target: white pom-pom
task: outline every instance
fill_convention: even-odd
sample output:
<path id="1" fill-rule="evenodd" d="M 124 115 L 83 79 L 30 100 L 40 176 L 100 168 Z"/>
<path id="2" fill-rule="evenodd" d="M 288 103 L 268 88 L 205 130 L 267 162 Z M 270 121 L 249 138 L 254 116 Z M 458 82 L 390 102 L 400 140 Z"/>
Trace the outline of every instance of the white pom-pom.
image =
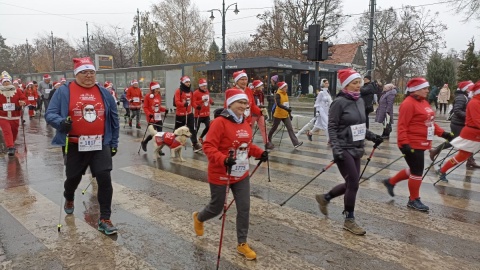
<path id="1" fill-rule="evenodd" d="M 154 94 L 150 94 L 150 98 L 154 98 Z"/>

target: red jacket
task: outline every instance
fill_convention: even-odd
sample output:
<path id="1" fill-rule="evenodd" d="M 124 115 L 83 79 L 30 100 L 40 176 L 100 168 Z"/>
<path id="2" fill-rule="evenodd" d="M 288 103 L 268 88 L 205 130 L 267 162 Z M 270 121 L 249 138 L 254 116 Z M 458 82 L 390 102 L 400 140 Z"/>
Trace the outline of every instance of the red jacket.
<path id="1" fill-rule="evenodd" d="M 197 89 L 193 94 L 193 106 L 195 110 L 195 117 L 206 117 L 210 116 L 210 105 L 214 105 L 214 101 L 211 98 L 208 90 L 202 91 L 201 89 Z M 201 109 L 199 110 L 197 109 L 200 105 Z M 206 100 L 208 101 L 203 101 Z"/>
<path id="2" fill-rule="evenodd" d="M 140 109 L 141 107 L 141 103 L 143 96 L 142 92 L 140 88 L 131 86 L 131 87 L 128 88 L 126 97 L 129 102 L 129 108 L 132 109 Z"/>
<path id="3" fill-rule="evenodd" d="M 245 121 L 250 124 L 251 123 L 252 115 L 253 114 L 258 116 L 263 114 L 262 113 L 260 109 L 255 102 L 254 96 L 253 95 L 253 91 L 248 87 L 247 87 L 244 89 L 242 89 L 236 86 L 235 88 L 240 89 L 244 91 L 248 98 L 250 113 L 246 118 Z M 227 108 L 226 103 L 226 99 L 224 102 L 224 108 Z"/>
<path id="4" fill-rule="evenodd" d="M 0 118 L 2 119 L 13 120 L 20 119 L 21 114 L 22 112 L 22 108 L 19 103 L 19 101 L 26 101 L 26 97 L 25 96 L 21 90 L 16 89 L 12 91 L 6 91 L 4 92 L 0 91 Z M 14 109 L 11 111 L 5 111 L 3 110 L 4 106 L 4 104 L 8 104 L 7 103 L 13 104 Z"/>
<path id="5" fill-rule="evenodd" d="M 253 90 L 254 100 L 255 98 L 255 104 L 258 106 L 262 105 L 263 107 L 264 103 L 264 93 L 261 91 L 257 91 Z"/>
<path id="6" fill-rule="evenodd" d="M 162 100 L 161 95 L 158 93 L 155 94 L 149 94 L 145 95 L 143 107 L 146 116 L 147 122 L 151 123 L 155 123 L 156 122 L 155 117 L 155 113 L 159 113 L 167 111 L 165 107 L 161 106 Z M 150 119 L 150 115 L 153 115 L 154 117 Z"/>
<path id="7" fill-rule="evenodd" d="M 264 150 L 252 143 L 252 130 L 249 124 L 245 121 L 239 124 L 233 121 L 225 109 L 220 116 L 213 120 L 203 145 L 203 150 L 208 159 L 208 182 L 217 185 L 226 185 L 228 177 L 224 163 L 224 162 L 228 155 L 230 149 L 236 150 L 242 145 L 246 145 L 247 149 L 248 157 L 253 156 L 257 158 L 261 156 Z M 232 184 L 242 180 L 249 175 L 248 169 L 244 174 L 238 177 L 231 176 L 230 180 L 230 184 Z"/>
<path id="8" fill-rule="evenodd" d="M 193 96 L 192 92 L 186 92 L 182 91 L 178 88 L 175 93 L 174 100 L 175 100 L 176 110 L 176 115 L 180 116 L 184 116 L 188 114 L 192 113 L 192 100 Z M 185 107 L 185 102 L 188 102 L 188 107 Z"/>
<path id="9" fill-rule="evenodd" d="M 476 95 L 468 102 L 466 110 L 466 116 L 465 127 L 461 130 L 460 137 L 468 140 L 480 142 L 480 95 Z"/>
<path id="10" fill-rule="evenodd" d="M 435 113 L 431 108 L 429 104 L 426 100 L 417 100 L 412 96 L 408 96 L 401 104 L 399 110 L 399 117 L 397 125 L 398 147 L 400 148 L 405 144 L 409 144 L 413 149 L 426 150 L 431 148 L 432 140 L 427 140 L 428 127 L 434 127 L 434 134 L 437 136 L 441 136 L 444 130 L 434 122 L 435 118 Z"/>
<path id="11" fill-rule="evenodd" d="M 37 106 L 38 93 L 35 89 L 31 88 L 27 88 L 25 91 L 26 101 L 27 105 Z"/>

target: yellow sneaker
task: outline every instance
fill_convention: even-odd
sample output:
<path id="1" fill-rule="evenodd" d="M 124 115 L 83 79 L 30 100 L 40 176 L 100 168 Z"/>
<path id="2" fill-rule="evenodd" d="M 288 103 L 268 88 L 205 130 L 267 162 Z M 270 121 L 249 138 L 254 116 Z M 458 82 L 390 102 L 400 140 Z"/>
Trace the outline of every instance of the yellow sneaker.
<path id="1" fill-rule="evenodd" d="M 247 243 L 240 243 L 242 244 L 238 244 L 237 248 L 237 252 L 241 254 L 246 257 L 247 260 L 255 260 L 256 258 L 256 253 L 251 249 Z"/>
<path id="2" fill-rule="evenodd" d="M 198 216 L 198 212 L 194 212 L 193 214 L 194 228 L 195 231 L 197 236 L 203 236 L 204 232 L 204 229 L 203 222 L 200 222 L 197 217 Z"/>

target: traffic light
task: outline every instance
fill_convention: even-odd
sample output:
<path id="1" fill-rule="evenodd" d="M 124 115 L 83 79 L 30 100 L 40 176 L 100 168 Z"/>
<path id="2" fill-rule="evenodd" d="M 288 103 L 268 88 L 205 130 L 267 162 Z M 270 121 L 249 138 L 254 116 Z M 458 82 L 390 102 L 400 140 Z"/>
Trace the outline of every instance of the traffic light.
<path id="1" fill-rule="evenodd" d="M 306 29 L 304 29 L 304 32 L 307 33 L 308 37 L 307 39 L 303 41 L 303 44 L 307 45 L 307 50 L 302 51 L 302 54 L 306 56 L 308 60 L 313 61 L 317 61 L 319 48 L 320 30 L 320 25 L 318 24 L 313 24 L 315 25 L 311 25 Z"/>
<path id="2" fill-rule="evenodd" d="M 318 54 L 318 60 L 316 61 L 323 61 L 328 60 L 329 56 L 333 55 L 331 54 L 333 53 L 329 52 L 329 48 L 333 46 L 333 43 L 326 41 L 321 41 L 320 44 Z"/>

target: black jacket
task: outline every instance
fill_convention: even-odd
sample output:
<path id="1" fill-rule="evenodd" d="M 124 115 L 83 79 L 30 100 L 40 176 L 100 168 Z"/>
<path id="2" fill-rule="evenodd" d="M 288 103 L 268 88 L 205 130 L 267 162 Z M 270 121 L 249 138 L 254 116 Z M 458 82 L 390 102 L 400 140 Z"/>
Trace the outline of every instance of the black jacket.
<path id="1" fill-rule="evenodd" d="M 467 105 L 468 101 L 467 93 L 462 91 L 456 91 L 455 93 L 455 97 L 453 105 L 453 115 L 451 119 L 451 124 L 453 124 L 461 126 L 465 126 L 466 110 Z"/>
<path id="2" fill-rule="evenodd" d="M 347 97 L 344 93 L 340 92 L 332 103 L 329 110 L 328 127 L 328 131 L 333 153 L 340 153 L 346 150 L 355 158 L 361 158 L 364 153 L 364 140 L 356 141 L 352 141 L 352 135 L 351 126 L 354 125 L 366 123 L 366 118 L 364 102 L 361 98 L 356 101 Z M 366 139 L 371 140 L 375 139 L 375 134 L 368 130 L 366 132 Z"/>
<path id="3" fill-rule="evenodd" d="M 370 82 L 365 84 L 361 87 L 360 94 L 361 92 L 361 97 L 364 101 L 365 107 L 372 107 L 372 112 L 373 110 L 373 103 L 374 99 L 375 89 L 374 85 Z"/>

